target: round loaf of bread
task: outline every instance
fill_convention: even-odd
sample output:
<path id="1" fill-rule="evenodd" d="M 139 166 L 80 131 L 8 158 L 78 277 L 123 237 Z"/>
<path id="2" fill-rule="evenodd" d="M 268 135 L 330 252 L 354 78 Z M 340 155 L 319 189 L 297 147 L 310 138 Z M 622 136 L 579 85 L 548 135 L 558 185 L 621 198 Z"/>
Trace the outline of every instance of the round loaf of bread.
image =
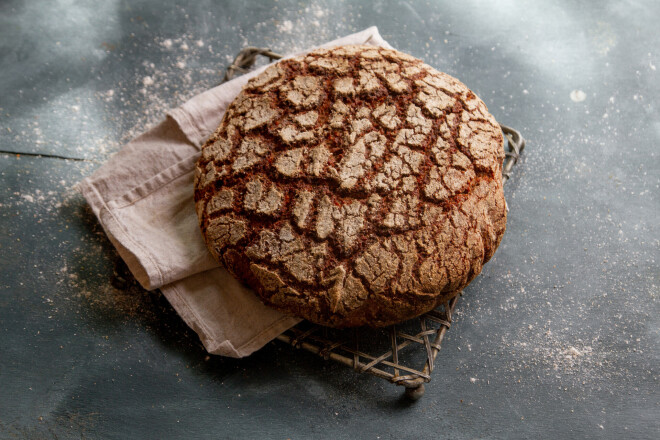
<path id="1" fill-rule="evenodd" d="M 211 252 L 233 275 L 252 288 L 265 303 L 288 314 L 329 326 L 390 325 L 425 313 L 458 294 L 481 270 L 498 246 L 505 229 L 506 212 L 502 186 L 503 135 L 484 103 L 461 82 L 402 52 L 369 46 L 340 46 L 281 61 L 250 80 L 228 108 L 217 130 L 203 147 L 195 175 L 195 202 L 202 233 Z"/>

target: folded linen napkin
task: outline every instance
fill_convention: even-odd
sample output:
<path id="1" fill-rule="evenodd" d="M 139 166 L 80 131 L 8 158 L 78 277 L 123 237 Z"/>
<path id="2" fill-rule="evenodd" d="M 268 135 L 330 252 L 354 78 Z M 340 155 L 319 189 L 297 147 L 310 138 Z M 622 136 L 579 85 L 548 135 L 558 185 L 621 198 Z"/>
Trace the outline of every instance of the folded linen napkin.
<path id="1" fill-rule="evenodd" d="M 214 260 L 208 251 L 198 226 L 193 197 L 193 181 L 194 167 L 202 145 L 218 126 L 226 109 L 250 78 L 265 70 L 266 66 L 195 96 L 180 107 L 168 112 L 164 121 L 127 144 L 105 164 L 80 183 L 80 189 L 109 238 L 137 280 L 147 290 L 160 289 L 179 315 L 199 336 L 209 353 L 239 358 L 249 355 L 301 320 L 264 306 L 256 295 L 236 280 Z M 362 31 L 330 42 L 320 47 L 350 44 L 364 44 L 392 48 L 381 36 L 375 26 Z"/>

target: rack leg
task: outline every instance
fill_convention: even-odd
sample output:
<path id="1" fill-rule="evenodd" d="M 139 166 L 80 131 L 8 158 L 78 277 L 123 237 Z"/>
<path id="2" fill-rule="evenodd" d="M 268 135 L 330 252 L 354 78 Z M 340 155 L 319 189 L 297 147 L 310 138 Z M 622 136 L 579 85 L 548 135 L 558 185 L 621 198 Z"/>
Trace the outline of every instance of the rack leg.
<path id="1" fill-rule="evenodd" d="M 424 384 L 421 384 L 415 387 L 409 387 L 411 388 L 406 387 L 405 392 L 406 397 L 414 401 L 418 400 L 423 396 L 425 392 L 425 388 Z"/>

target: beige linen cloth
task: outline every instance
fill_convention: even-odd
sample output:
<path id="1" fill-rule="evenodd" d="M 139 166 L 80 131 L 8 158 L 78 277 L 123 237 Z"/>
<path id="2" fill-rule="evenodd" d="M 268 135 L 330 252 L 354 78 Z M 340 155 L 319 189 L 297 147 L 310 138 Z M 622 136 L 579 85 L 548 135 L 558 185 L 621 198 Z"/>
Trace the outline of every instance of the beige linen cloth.
<path id="1" fill-rule="evenodd" d="M 263 67 L 198 95 L 179 107 L 168 112 L 164 121 L 130 142 L 92 175 L 81 182 L 79 188 L 111 241 L 137 280 L 147 290 L 160 289 L 179 315 L 199 336 L 209 353 L 233 357 L 244 357 L 259 349 L 278 335 L 299 322 L 298 318 L 286 316 L 263 305 L 255 294 L 236 280 L 212 258 L 200 233 L 193 198 L 193 171 L 201 146 L 219 124 L 227 107 L 250 78 L 264 71 Z M 375 26 L 323 45 L 363 44 L 388 47 Z"/>

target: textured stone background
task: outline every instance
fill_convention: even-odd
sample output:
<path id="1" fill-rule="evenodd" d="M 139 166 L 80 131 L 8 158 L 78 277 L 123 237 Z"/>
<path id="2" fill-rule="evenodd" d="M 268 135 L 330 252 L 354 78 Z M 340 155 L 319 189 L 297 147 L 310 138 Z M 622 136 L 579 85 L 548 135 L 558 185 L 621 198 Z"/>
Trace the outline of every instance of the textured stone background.
<path id="1" fill-rule="evenodd" d="M 160 438 L 173 437 L 324 438 L 533 438 L 657 438 L 660 431 L 659 371 L 660 211 L 660 91 L 657 19 L 660 7 L 656 2 L 499 2 L 374 2 L 369 6 L 357 1 L 195 2 L 180 7 L 155 1 L 56 2 L 11 0 L 0 3 L 0 150 L 52 154 L 85 159 L 79 162 L 12 154 L 0 154 L 0 433 L 1 438 Z M 145 293 L 128 277 L 118 278 L 118 257 L 73 187 L 129 139 L 189 97 L 219 82 L 222 71 L 240 48 L 251 43 L 284 52 L 307 47 L 376 24 L 389 43 L 459 78 L 483 99 L 498 121 L 518 128 L 528 137 L 528 151 L 504 191 L 510 208 L 508 230 L 494 259 L 466 290 L 424 399 L 412 405 L 399 398 L 402 389 L 276 343 L 241 361 L 207 356 L 197 340 L 158 293 Z"/>

